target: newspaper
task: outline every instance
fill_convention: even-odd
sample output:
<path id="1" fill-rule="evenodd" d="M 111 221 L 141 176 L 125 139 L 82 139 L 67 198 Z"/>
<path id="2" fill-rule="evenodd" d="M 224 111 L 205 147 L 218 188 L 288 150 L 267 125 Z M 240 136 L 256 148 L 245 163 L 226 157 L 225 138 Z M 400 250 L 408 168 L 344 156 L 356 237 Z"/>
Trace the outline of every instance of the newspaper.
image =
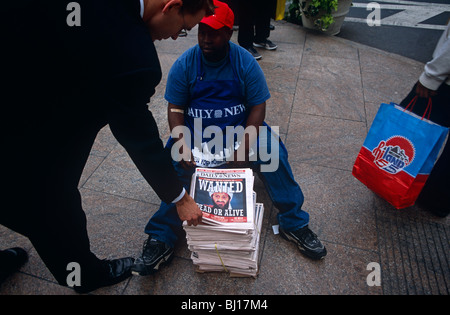
<path id="1" fill-rule="evenodd" d="M 263 204 L 256 202 L 256 194 L 253 190 L 254 177 L 251 169 L 222 169 L 198 168 L 193 176 L 191 186 L 191 195 L 197 203 L 203 212 L 202 223 L 196 226 L 188 226 L 185 221 L 183 225 L 186 232 L 188 247 L 191 252 L 191 259 L 199 272 L 227 271 L 231 276 L 240 277 L 256 277 L 258 273 L 258 267 L 260 234 L 264 210 Z"/>
<path id="2" fill-rule="evenodd" d="M 203 213 L 203 221 L 211 224 L 224 225 L 230 226 L 230 223 L 245 223 L 254 224 L 253 186 L 254 178 L 252 169 L 225 169 L 203 168 L 197 168 L 192 178 L 190 194 L 196 202 Z"/>

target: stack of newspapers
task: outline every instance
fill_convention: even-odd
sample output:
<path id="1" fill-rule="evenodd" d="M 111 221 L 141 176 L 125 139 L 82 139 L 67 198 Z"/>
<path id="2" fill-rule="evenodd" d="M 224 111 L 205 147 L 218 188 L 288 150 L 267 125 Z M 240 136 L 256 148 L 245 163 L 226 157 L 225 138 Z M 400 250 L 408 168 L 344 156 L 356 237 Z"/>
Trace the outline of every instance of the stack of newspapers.
<path id="1" fill-rule="evenodd" d="M 254 176 L 251 169 L 225 169 L 197 168 L 192 178 L 191 189 L 190 193 L 203 213 L 202 223 L 196 226 L 188 226 L 185 221 L 183 225 L 186 232 L 187 241 L 193 262 L 199 272 L 226 271 L 232 276 L 240 277 L 256 277 L 258 273 L 258 265 L 260 234 L 264 210 L 263 203 L 256 203 L 256 195 L 253 191 Z"/>

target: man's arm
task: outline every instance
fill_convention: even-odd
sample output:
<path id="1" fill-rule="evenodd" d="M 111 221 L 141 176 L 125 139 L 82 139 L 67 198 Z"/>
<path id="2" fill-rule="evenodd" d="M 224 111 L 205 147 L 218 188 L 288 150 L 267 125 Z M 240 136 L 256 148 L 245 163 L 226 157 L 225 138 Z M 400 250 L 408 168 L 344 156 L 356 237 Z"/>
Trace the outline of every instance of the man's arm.
<path id="1" fill-rule="evenodd" d="M 150 81 L 151 76 L 143 71 L 127 76 L 123 76 L 111 86 L 109 98 L 108 123 L 113 134 L 119 142 L 126 150 L 142 175 L 161 199 L 168 204 L 181 197 L 176 203 L 178 213 L 182 221 L 186 220 L 190 224 L 197 225 L 201 220 L 202 213 L 193 199 L 185 192 L 182 184 L 179 180 L 173 167 L 170 152 L 165 150 L 159 135 L 158 127 L 146 104 L 149 98 L 147 94 L 141 92 L 143 87 L 156 86 L 155 82 Z"/>
<path id="2" fill-rule="evenodd" d="M 418 96 L 427 98 L 436 95 L 436 92 L 442 83 L 443 84 L 449 78 L 450 74 L 450 23 L 443 33 L 437 45 L 433 54 L 433 59 L 426 63 L 424 70 L 420 77 L 416 86 L 416 93 Z"/>

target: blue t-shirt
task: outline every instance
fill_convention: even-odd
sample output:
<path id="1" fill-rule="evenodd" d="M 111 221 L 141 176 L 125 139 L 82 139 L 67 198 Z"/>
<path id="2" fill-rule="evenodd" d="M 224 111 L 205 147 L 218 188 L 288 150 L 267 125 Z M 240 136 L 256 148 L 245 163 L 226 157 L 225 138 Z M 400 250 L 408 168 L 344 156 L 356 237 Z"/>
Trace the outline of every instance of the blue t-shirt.
<path id="1" fill-rule="evenodd" d="M 258 105 L 266 101 L 270 98 L 269 90 L 262 70 L 258 63 L 250 53 L 241 47 L 229 41 L 233 65 L 242 87 L 242 94 L 245 100 L 245 106 L 250 106 Z M 184 107 L 189 105 L 189 100 L 197 79 L 197 66 L 198 54 L 201 54 L 200 46 L 196 45 L 185 52 L 175 61 L 169 73 L 165 95 L 165 99 L 169 102 L 175 105 Z M 203 80 L 232 80 L 234 77 L 233 70 L 230 66 L 228 56 L 218 63 L 211 63 L 202 57 L 202 64 L 204 73 Z"/>
<path id="2" fill-rule="evenodd" d="M 213 167 L 223 164 L 226 157 L 230 154 L 239 146 L 239 142 L 234 143 L 232 134 L 227 135 L 225 129 L 229 126 L 245 125 L 246 117 L 251 107 L 265 102 L 270 96 L 264 74 L 254 57 L 241 47 L 231 42 L 229 54 L 221 61 L 214 63 L 209 62 L 203 57 L 200 47 L 197 45 L 186 51 L 174 64 L 169 73 L 165 97 L 168 102 L 185 108 L 185 122 L 195 137 L 201 144 L 193 140 L 191 144 L 193 154 L 197 165 Z M 196 97 L 193 93 L 197 83 L 199 74 L 201 77 L 201 84 L 214 81 L 223 82 L 217 94 L 210 90 L 205 90 L 204 106 L 199 107 L 190 103 Z M 222 130 L 223 139 L 222 146 L 216 147 L 210 143 L 213 147 L 208 146 L 208 140 L 203 137 L 204 130 L 210 126 Z M 231 95 L 241 95 L 238 103 L 228 102 L 229 98 L 226 93 L 229 88 Z M 201 130 L 193 126 L 195 117 L 202 118 Z M 227 86 L 228 82 L 235 81 L 237 77 L 237 89 Z M 199 73 L 198 62 L 201 58 L 201 73 Z M 210 93 L 214 99 L 207 98 Z M 219 105 L 223 99 L 223 108 Z"/>

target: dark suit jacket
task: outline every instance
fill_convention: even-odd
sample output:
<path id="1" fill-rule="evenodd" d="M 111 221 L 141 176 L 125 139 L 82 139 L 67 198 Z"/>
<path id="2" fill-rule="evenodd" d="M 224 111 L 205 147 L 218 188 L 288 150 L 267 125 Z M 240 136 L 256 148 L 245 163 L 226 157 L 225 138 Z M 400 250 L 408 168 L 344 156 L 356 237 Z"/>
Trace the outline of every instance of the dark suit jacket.
<path id="1" fill-rule="evenodd" d="M 147 29 L 139 14 L 139 0 L 76 0 L 80 7 L 81 26 L 69 26 L 66 19 L 73 11 L 67 9 L 68 0 L 25 0 L 3 5 L 0 10 L 2 24 L 1 75 L 4 83 L 1 89 L 3 110 L 0 135 L 7 153 L 3 155 L 3 162 L 12 166 L 6 176 L 17 185 L 37 186 L 45 180 L 46 194 L 50 190 L 72 189 L 76 187 L 97 132 L 107 123 L 116 138 L 126 150 L 144 177 L 163 201 L 170 202 L 181 193 L 182 186 L 172 168 L 170 154 L 164 150 L 155 121 L 147 105 L 161 79 L 161 71 L 157 53 Z"/>

